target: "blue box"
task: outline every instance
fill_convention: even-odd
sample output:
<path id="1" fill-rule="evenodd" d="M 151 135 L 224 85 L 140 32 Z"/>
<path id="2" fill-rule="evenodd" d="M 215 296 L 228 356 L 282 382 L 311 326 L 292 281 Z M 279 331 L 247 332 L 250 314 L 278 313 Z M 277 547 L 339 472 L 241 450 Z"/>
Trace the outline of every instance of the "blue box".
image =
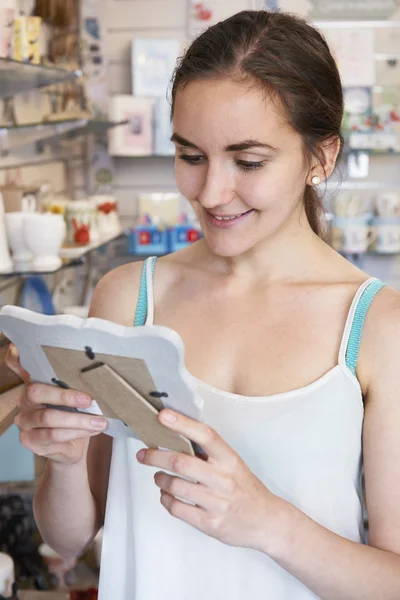
<path id="1" fill-rule="evenodd" d="M 166 254 L 168 250 L 167 237 L 167 232 L 164 230 L 160 230 L 156 225 L 140 225 L 133 230 L 131 234 L 128 235 L 128 253 L 136 255 L 150 256 L 153 255 L 162 255 Z"/>

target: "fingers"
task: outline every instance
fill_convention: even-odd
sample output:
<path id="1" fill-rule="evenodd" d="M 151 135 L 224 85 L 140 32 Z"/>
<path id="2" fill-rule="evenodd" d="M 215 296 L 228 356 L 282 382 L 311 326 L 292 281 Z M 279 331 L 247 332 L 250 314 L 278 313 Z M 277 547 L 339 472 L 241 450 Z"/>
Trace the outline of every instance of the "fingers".
<path id="1" fill-rule="evenodd" d="M 157 472 L 154 478 L 156 485 L 164 492 L 166 492 L 172 496 L 176 497 L 201 507 L 207 510 L 214 510 L 220 507 L 221 500 L 209 492 L 206 487 L 200 484 L 190 482 L 179 477 L 171 476 L 163 472 Z"/>
<path id="2" fill-rule="evenodd" d="M 10 344 L 7 351 L 5 358 L 5 363 L 8 367 L 11 370 L 18 376 L 26 383 L 30 383 L 30 376 L 28 372 L 20 365 L 19 358 L 19 353 L 17 348 L 14 344 Z"/>
<path id="3" fill-rule="evenodd" d="M 74 408 L 89 408 L 91 401 L 90 397 L 86 394 L 81 393 L 70 389 L 66 390 L 58 387 L 39 383 L 35 383 L 27 386 L 26 392 L 21 398 L 20 407 L 26 410 L 31 410 L 44 405 L 63 406 Z"/>
<path id="4" fill-rule="evenodd" d="M 143 450 L 137 453 L 138 460 L 143 464 L 163 469 L 202 484 L 214 490 L 224 493 L 229 492 L 229 484 L 230 480 L 225 473 L 218 470 L 215 467 L 201 459 L 185 454 L 162 450 L 150 449 Z"/>
<path id="5" fill-rule="evenodd" d="M 105 418 L 96 416 L 88 415 L 81 413 L 74 413 L 45 408 L 32 411 L 22 412 L 18 413 L 13 422 L 21 429 L 26 430 L 46 429 L 57 430 L 83 430 L 87 432 L 97 432 L 102 431 L 107 427 L 107 422 Z"/>
<path id="6" fill-rule="evenodd" d="M 44 455 L 49 452 L 54 453 L 54 445 L 63 445 L 59 447 L 65 455 L 66 446 L 65 442 L 69 442 L 80 439 L 92 437 L 101 433 L 98 431 L 96 432 L 83 430 L 65 429 L 37 429 L 35 430 L 22 430 L 20 433 L 20 441 L 23 446 L 34 453 L 40 455 Z"/>
<path id="7" fill-rule="evenodd" d="M 203 449 L 210 459 L 221 463 L 228 467 L 231 463 L 236 462 L 237 455 L 229 446 L 212 428 L 201 422 L 192 419 L 174 411 L 164 409 L 159 414 L 159 419 L 161 423 L 170 429 L 175 431 L 185 436 L 192 441 L 196 443 Z"/>

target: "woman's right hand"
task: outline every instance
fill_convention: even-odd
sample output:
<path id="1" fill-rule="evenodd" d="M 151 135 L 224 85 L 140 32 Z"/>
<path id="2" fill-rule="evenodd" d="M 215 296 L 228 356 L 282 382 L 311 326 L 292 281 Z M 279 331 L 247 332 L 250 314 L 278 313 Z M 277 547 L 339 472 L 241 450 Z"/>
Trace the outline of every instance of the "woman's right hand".
<path id="1" fill-rule="evenodd" d="M 19 399 L 18 404 L 19 411 L 14 421 L 20 430 L 20 440 L 23 446 L 38 455 L 43 456 L 57 463 L 71 465 L 79 463 L 86 455 L 90 438 L 102 432 L 108 423 L 105 418 L 82 413 L 65 411 L 49 408 L 45 405 L 64 406 L 75 408 L 89 408 L 92 399 L 87 395 L 70 389 L 66 390 L 53 386 L 37 383 L 31 384 L 29 375 L 22 367 L 19 361 L 19 354 L 17 349 L 14 345 L 10 344 L 5 361 L 8 367 L 22 379 L 26 384 L 24 391 Z"/>

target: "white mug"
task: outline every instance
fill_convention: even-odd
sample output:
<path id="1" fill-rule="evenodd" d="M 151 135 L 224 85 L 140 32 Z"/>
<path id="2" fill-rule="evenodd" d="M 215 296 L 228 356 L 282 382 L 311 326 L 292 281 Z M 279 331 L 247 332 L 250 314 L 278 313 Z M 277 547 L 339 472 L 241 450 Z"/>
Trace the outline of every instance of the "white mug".
<path id="1" fill-rule="evenodd" d="M 333 245 L 337 251 L 347 254 L 361 254 L 367 252 L 369 248 L 376 239 L 376 235 L 375 228 L 368 224 L 368 216 L 362 216 L 360 217 L 335 217 L 332 222 L 333 238 Z"/>
<path id="2" fill-rule="evenodd" d="M 381 218 L 377 217 L 373 222 L 376 232 L 376 252 L 384 254 L 396 253 L 400 252 L 400 219 L 392 218 Z"/>
<path id="3" fill-rule="evenodd" d="M 17 271 L 22 271 L 31 269 L 33 256 L 26 244 L 24 234 L 24 221 L 27 213 L 19 211 L 20 212 L 11 212 L 5 214 L 5 220 L 8 239 L 12 253 L 12 257 Z"/>
<path id="4" fill-rule="evenodd" d="M 24 225 L 24 236 L 27 246 L 34 256 L 33 265 L 35 271 L 50 271 L 55 270 L 60 267 L 62 262 L 59 256 L 61 246 L 65 238 L 66 228 L 65 222 L 62 215 L 47 213 L 25 213 Z"/>

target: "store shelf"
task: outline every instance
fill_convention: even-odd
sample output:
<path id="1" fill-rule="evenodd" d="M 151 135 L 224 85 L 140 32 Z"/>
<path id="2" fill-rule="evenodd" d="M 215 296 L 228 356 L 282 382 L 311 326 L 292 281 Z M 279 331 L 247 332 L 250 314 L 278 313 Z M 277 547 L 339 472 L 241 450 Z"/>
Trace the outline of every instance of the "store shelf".
<path id="1" fill-rule="evenodd" d="M 146 155 L 130 155 L 128 156 L 118 155 L 111 157 L 114 159 L 173 159 L 175 158 L 175 154 L 148 154 Z"/>
<path id="2" fill-rule="evenodd" d="M 84 126 L 88 120 L 83 120 L 71 119 L 73 120 L 54 121 L 46 123 L 35 123 L 27 125 L 0 127 L 0 149 L 3 154 L 14 149 L 51 138 L 55 136 L 60 136 L 71 130 Z"/>
<path id="3" fill-rule="evenodd" d="M 323 182 L 318 186 L 323 193 L 326 189 L 334 191 L 353 190 L 371 190 L 400 189 L 400 180 L 396 181 L 379 181 L 357 180 L 345 180 L 342 182 L 336 180 L 332 181 Z"/>
<path id="4" fill-rule="evenodd" d="M 45 275 L 57 273 L 68 268 L 72 268 L 84 264 L 86 256 L 95 251 L 113 242 L 126 236 L 131 232 L 130 227 L 122 230 L 118 233 L 109 237 L 104 238 L 93 244 L 76 248 L 73 253 L 67 251 L 62 249 L 59 256 L 64 260 L 63 264 L 58 268 L 50 271 L 39 271 L 35 270 L 21 271 L 15 271 L 7 273 L 0 273 L 0 281 L 15 278 L 24 278 L 36 275 Z M 2 290 L 2 286 L 0 286 L 0 293 Z"/>
<path id="5" fill-rule="evenodd" d="M 387 157 L 394 156 L 392 157 L 400 156 L 400 150 L 384 149 L 377 149 L 359 148 L 345 147 L 343 151 L 343 155 L 347 156 L 351 153 L 366 153 L 371 156 L 380 156 Z"/>
<path id="6" fill-rule="evenodd" d="M 81 76 L 81 70 L 70 71 L 57 68 L 16 61 L 11 59 L 0 58 L 0 77 L 1 81 L 0 92 L 0 98 L 12 97 L 13 95 L 59 83 L 70 81 Z"/>
<path id="7" fill-rule="evenodd" d="M 3 157 L 0 156 L 0 170 L 11 169 L 16 168 L 38 166 L 60 162 L 71 164 L 74 162 L 81 162 L 83 159 L 83 155 L 74 155 L 69 151 L 65 150 L 61 152 L 55 152 L 54 155 L 35 155 L 28 158 L 26 156 L 22 157 L 14 155 Z"/>
<path id="8" fill-rule="evenodd" d="M 0 128 L 0 150 L 3 155 L 7 154 L 11 150 L 33 143 L 48 143 L 64 139 L 72 139 L 92 133 L 98 135 L 104 134 L 108 130 L 112 128 L 126 123 L 128 121 L 114 122 L 97 119 L 76 119 L 28 124 L 30 125 L 4 127 Z"/>
<path id="9" fill-rule="evenodd" d="M 48 140 L 46 141 L 50 141 L 58 139 L 72 139 L 90 134 L 99 135 L 104 135 L 109 130 L 118 126 L 127 124 L 130 120 L 126 120 L 115 122 L 102 119 L 84 119 L 79 126 L 76 127 L 56 135 Z"/>

